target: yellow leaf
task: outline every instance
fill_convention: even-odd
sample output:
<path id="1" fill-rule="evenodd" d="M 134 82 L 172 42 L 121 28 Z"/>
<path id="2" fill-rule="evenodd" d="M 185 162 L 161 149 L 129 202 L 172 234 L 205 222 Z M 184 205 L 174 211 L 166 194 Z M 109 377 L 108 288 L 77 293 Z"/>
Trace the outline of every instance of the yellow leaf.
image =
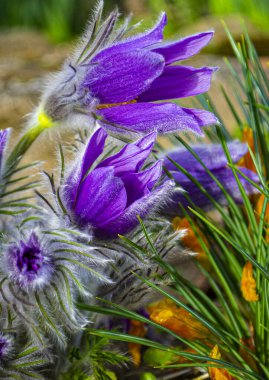
<path id="1" fill-rule="evenodd" d="M 224 368 L 208 367 L 208 369 L 209 375 L 211 380 L 235 380 L 235 378 L 229 374 L 229 372 L 225 369 Z M 212 359 L 220 360 L 221 358 L 221 354 L 217 345 L 215 345 L 209 355 Z M 214 364 L 214 362 L 209 362 L 210 364 Z"/>

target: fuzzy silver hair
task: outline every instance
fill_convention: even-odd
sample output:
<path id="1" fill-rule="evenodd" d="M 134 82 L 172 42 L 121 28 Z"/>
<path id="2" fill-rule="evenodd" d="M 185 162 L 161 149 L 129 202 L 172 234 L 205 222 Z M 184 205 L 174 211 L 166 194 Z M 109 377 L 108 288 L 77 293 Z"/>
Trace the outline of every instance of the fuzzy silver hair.
<path id="1" fill-rule="evenodd" d="M 23 323 L 29 335 L 35 343 L 44 348 L 49 341 L 65 346 L 67 334 L 73 333 L 80 330 L 88 321 L 86 316 L 81 314 L 76 307 L 76 301 L 78 296 L 89 300 L 92 296 L 90 283 L 93 283 L 93 292 L 97 282 L 106 283 L 111 281 L 102 272 L 102 267 L 112 259 L 98 255 L 94 247 L 79 240 L 80 233 L 73 230 L 52 230 L 44 228 L 45 222 L 43 222 L 43 228 L 37 227 L 35 222 L 35 233 L 49 258 L 52 270 L 45 282 L 36 282 L 30 286 L 22 286 L 22 281 L 16 281 L 16 277 L 10 267 L 6 258 L 10 247 L 28 239 L 33 230 L 24 222 L 24 228 L 13 232 L 12 236 L 6 235 L 1 244 L 1 268 L 0 272 L 1 282 L 0 295 L 2 306 L 2 312 L 7 316 L 10 312 Z"/>
<path id="2" fill-rule="evenodd" d="M 96 119 L 91 111 L 94 110 L 97 100 L 85 88 L 81 90 L 81 83 L 85 77 L 87 71 L 92 63 L 86 62 L 92 58 L 101 50 L 120 40 L 130 31 L 128 17 L 121 27 L 116 27 L 119 16 L 118 10 L 111 12 L 109 16 L 102 22 L 103 7 L 104 7 L 103 1 L 99 1 L 86 30 L 73 54 L 66 61 L 63 65 L 61 71 L 51 76 L 44 90 L 41 100 L 41 109 L 51 118 L 57 122 L 64 122 L 65 126 L 79 127 L 92 125 L 94 127 Z"/>

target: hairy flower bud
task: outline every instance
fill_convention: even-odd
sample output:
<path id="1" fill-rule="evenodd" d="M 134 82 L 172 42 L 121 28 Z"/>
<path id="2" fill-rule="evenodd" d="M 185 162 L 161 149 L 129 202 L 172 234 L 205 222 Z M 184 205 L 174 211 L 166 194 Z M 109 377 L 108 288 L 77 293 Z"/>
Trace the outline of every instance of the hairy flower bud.
<path id="1" fill-rule="evenodd" d="M 7 260 L 9 276 L 16 284 L 23 288 L 39 288 L 47 284 L 50 280 L 53 271 L 52 258 L 47 254 L 46 249 L 36 234 L 32 232 L 27 240 L 21 240 L 16 244 L 12 244 L 7 251 Z"/>

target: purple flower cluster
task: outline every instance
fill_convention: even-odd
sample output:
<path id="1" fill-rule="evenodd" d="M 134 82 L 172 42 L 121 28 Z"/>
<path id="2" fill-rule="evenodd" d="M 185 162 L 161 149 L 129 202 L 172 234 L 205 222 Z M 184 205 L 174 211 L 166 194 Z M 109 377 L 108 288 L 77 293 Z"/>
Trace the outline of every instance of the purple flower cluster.
<path id="1" fill-rule="evenodd" d="M 153 153 L 158 135 L 186 130 L 202 135 L 202 127 L 219 122 L 209 110 L 182 108 L 171 100 L 198 95 L 209 89 L 215 67 L 196 68 L 178 64 L 198 53 L 212 39 L 213 31 L 197 34 L 172 42 L 163 42 L 163 33 L 167 20 L 164 12 L 155 26 L 147 32 L 129 37 L 127 22 L 117 28 L 118 12 L 113 12 L 101 23 L 102 0 L 78 50 L 73 57 L 53 79 L 45 92 L 38 113 L 38 124 L 26 132 L 6 160 L 5 153 L 9 131 L 0 131 L 0 216 L 5 215 L 0 221 L 0 298 L 2 321 L 16 324 L 14 330 L 22 327 L 23 334 L 38 344 L 37 352 L 30 343 L 17 357 L 13 359 L 13 344 L 17 343 L 15 335 L 14 341 L 0 327 L 0 372 L 9 368 L 9 378 L 40 378 L 29 372 L 25 358 L 29 355 L 29 365 L 39 366 L 35 353 L 53 345 L 53 360 L 58 356 L 60 361 L 68 338 L 81 342 L 82 329 L 89 323 L 87 314 L 79 310 L 78 301 L 94 299 L 98 296 L 131 309 L 143 306 L 144 301 L 151 298 L 151 287 L 139 278 L 146 277 L 159 287 L 165 283 L 165 272 L 156 257 L 173 265 L 183 252 L 179 242 L 184 232 L 173 232 L 170 221 L 163 216 L 180 215 L 179 202 L 186 208 L 192 203 L 207 211 L 212 205 L 205 192 L 220 204 L 226 205 L 225 195 L 205 169 L 187 149 L 179 149 L 167 155 L 172 159 L 156 160 Z M 45 172 L 52 190 L 46 195 L 36 192 L 46 206 L 42 209 L 38 204 L 28 203 L 28 196 L 21 196 L 21 192 L 34 190 L 35 182 L 20 175 L 11 179 L 11 175 L 32 166 L 28 164 L 18 167 L 20 159 L 39 134 L 58 123 L 79 128 L 79 137 L 72 146 L 79 152 L 74 162 L 66 164 L 64 153 L 61 149 L 61 173 L 59 180 Z M 193 150 L 236 202 L 241 202 L 241 195 L 232 171 L 227 165 L 227 160 L 221 145 L 193 145 Z M 238 142 L 227 144 L 234 164 L 247 152 L 247 146 Z M 256 190 L 245 178 L 239 177 L 248 195 Z M 243 168 L 243 173 L 253 181 L 258 182 L 257 175 Z M 4 362 L 10 353 L 15 372 Z M 139 228 L 139 217 L 145 220 L 147 232 Z M 123 243 L 117 236 L 128 234 L 129 245 Z M 181 165 L 194 182 L 171 162 Z M 170 179 L 165 167 L 175 180 Z M 180 190 L 175 188 L 175 182 L 180 186 Z M 85 136 L 90 136 L 85 145 Z M 195 183 L 203 187 L 203 192 Z M 61 354 L 56 353 L 61 346 Z M 134 133 L 140 136 L 134 139 Z M 154 261 L 152 247 L 154 243 Z M 79 331 L 80 337 L 74 336 Z"/>
<path id="2" fill-rule="evenodd" d="M 173 42 L 163 42 L 163 31 L 167 21 L 166 13 L 162 14 L 159 21 L 154 28 L 145 33 L 126 38 L 122 28 L 116 29 L 118 14 L 114 11 L 103 23 L 96 33 L 95 29 L 98 22 L 94 19 L 81 44 L 82 48 L 76 53 L 74 58 L 66 63 L 62 71 L 53 80 L 43 98 L 43 107 L 46 113 L 54 120 L 66 120 L 71 117 L 73 124 L 75 114 L 86 115 L 86 122 L 89 126 L 89 119 L 94 114 L 104 129 L 117 135 L 127 135 L 133 132 L 145 134 L 154 131 L 161 133 L 168 133 L 185 130 L 189 130 L 197 134 L 202 134 L 201 127 L 212 124 L 217 123 L 217 117 L 207 110 L 183 108 L 169 100 L 194 96 L 208 91 L 216 67 L 207 67 L 195 68 L 190 66 L 178 65 L 178 63 L 193 56 L 209 43 L 213 35 L 212 31 L 196 34 Z"/>
<path id="3" fill-rule="evenodd" d="M 63 195 L 66 208 L 70 213 L 75 223 L 81 226 L 86 226 L 93 228 L 95 235 L 104 238 L 115 237 L 119 234 L 124 234 L 132 230 L 138 223 L 137 215 L 144 217 L 153 212 L 169 195 L 173 187 L 173 181 L 167 181 L 161 186 L 154 188 L 162 173 L 162 165 L 160 160 L 156 162 L 145 170 L 140 170 L 150 154 L 156 139 L 156 134 L 152 133 L 133 143 L 125 145 L 118 153 L 96 162 L 103 152 L 107 135 L 104 129 L 100 128 L 94 134 L 89 141 L 82 157 L 71 171 L 65 183 Z"/>

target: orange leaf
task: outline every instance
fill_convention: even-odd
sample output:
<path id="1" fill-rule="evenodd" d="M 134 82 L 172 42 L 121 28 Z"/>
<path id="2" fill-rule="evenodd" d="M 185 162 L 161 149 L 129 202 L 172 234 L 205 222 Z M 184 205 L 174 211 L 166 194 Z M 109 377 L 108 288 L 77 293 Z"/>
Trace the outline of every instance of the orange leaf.
<path id="1" fill-rule="evenodd" d="M 182 244 L 188 249 L 198 254 L 194 258 L 198 260 L 202 264 L 205 269 L 209 270 L 210 266 L 208 258 L 201 245 L 190 223 L 187 218 L 175 217 L 172 221 L 172 226 L 175 231 L 181 230 L 183 229 L 187 230 L 185 234 L 181 239 Z M 197 232 L 207 247 L 209 246 L 208 242 L 206 238 L 197 226 L 195 226 Z"/>
<path id="2" fill-rule="evenodd" d="M 251 262 L 247 262 L 244 267 L 243 269 L 241 283 L 241 288 L 242 294 L 245 300 L 249 302 L 255 302 L 259 300 L 259 297 L 256 291 L 256 282 L 253 273 L 253 266 Z"/>
<path id="3" fill-rule="evenodd" d="M 209 375 L 211 380 L 235 380 L 235 378 L 229 374 L 229 373 L 227 370 L 223 368 L 209 367 L 208 369 Z M 221 354 L 217 345 L 215 345 L 209 355 L 212 359 L 215 359 L 220 360 L 221 358 Z M 214 362 L 209 362 L 210 364 L 214 364 Z"/>
<path id="4" fill-rule="evenodd" d="M 183 338 L 192 340 L 199 339 L 203 339 L 208 338 L 210 334 L 209 330 L 187 311 L 184 308 L 178 307 L 172 302 L 165 299 L 149 307 L 150 317 L 151 320 L 167 328 Z"/>
<path id="5" fill-rule="evenodd" d="M 129 330 L 129 334 L 134 336 L 141 337 L 143 338 L 146 334 L 146 329 L 143 322 L 138 321 L 134 320 L 130 320 L 131 326 Z M 139 366 L 141 362 L 141 345 L 136 343 L 129 342 L 128 345 L 128 350 L 130 354 L 132 357 L 133 363 L 137 366 Z"/>
<path id="6" fill-rule="evenodd" d="M 243 142 L 247 143 L 252 152 L 255 153 L 255 149 L 253 133 L 252 129 L 248 127 L 245 127 L 243 131 L 242 138 L 242 142 Z M 250 153 L 249 154 L 249 150 L 241 159 L 238 163 L 238 166 L 244 167 L 254 172 L 256 172 L 256 169 Z"/>

